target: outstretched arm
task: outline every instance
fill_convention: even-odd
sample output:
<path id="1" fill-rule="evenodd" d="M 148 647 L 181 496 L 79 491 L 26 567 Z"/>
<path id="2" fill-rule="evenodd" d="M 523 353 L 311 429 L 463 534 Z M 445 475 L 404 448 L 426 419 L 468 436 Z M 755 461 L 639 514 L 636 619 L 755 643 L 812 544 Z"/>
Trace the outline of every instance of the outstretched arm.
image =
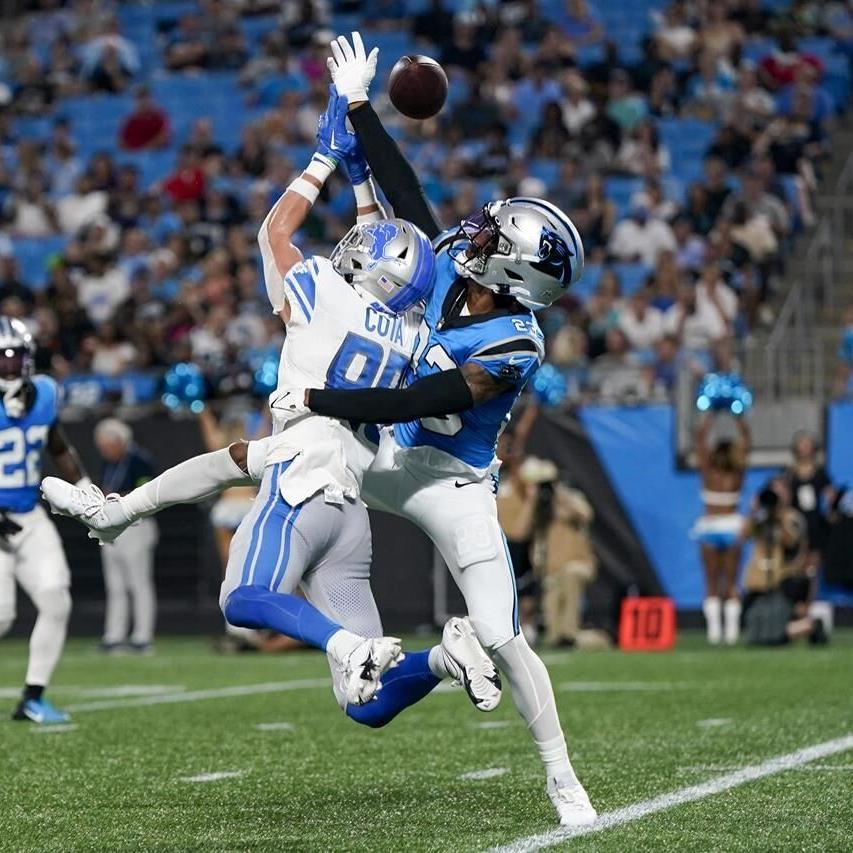
<path id="1" fill-rule="evenodd" d="M 352 46 L 344 36 L 337 37 L 330 45 L 332 54 L 327 63 L 337 90 L 350 106 L 348 116 L 358 138 L 359 143 L 380 187 L 394 209 L 394 215 L 416 224 L 432 240 L 443 231 L 431 209 L 417 176 L 395 142 L 385 129 L 368 101 L 368 89 L 375 73 L 378 48 L 374 49 L 367 55 L 359 32 L 352 32 Z"/>
<path id="2" fill-rule="evenodd" d="M 468 361 L 459 368 L 434 374 L 420 379 L 403 389 L 385 389 L 379 388 L 356 390 L 311 389 L 305 393 L 305 404 L 309 410 L 325 416 L 370 423 L 389 423 L 406 422 L 426 417 L 437 417 L 464 412 L 509 390 L 512 386 L 495 378 L 480 365 Z"/>

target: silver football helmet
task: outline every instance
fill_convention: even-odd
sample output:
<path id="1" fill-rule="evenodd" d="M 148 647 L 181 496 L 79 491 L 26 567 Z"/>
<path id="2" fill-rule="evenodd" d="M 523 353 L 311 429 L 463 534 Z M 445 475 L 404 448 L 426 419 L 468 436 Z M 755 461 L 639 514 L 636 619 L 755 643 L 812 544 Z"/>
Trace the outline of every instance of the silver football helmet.
<path id="1" fill-rule="evenodd" d="M 0 389 L 6 414 L 13 418 L 23 417 L 25 406 L 24 398 L 21 392 L 34 369 L 35 345 L 32 336 L 24 323 L 17 319 L 0 315 Z"/>
<path id="2" fill-rule="evenodd" d="M 581 277 L 584 264 L 584 250 L 578 231 L 567 215 L 547 201 L 535 198 L 517 197 L 487 203 L 480 213 L 462 221 L 449 249 L 458 273 L 499 294 L 513 297 L 523 305 L 533 310 L 547 307 L 566 293 L 570 286 Z"/>
<path id="3" fill-rule="evenodd" d="M 330 257 L 333 268 L 356 288 L 369 301 L 388 313 L 400 314 L 428 296 L 434 284 L 435 272 L 435 253 L 429 240 L 419 228 L 406 220 L 392 218 L 374 222 L 355 225 L 334 249 Z"/>

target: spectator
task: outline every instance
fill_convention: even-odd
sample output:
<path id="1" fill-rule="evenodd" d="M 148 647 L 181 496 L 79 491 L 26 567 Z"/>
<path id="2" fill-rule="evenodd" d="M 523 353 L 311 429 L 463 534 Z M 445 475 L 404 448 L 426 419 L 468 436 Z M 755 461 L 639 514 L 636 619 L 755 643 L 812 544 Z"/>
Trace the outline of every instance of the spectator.
<path id="1" fill-rule="evenodd" d="M 693 271 L 697 270 L 702 264 L 705 254 L 705 243 L 693 230 L 690 218 L 686 215 L 679 215 L 673 220 L 672 227 L 676 242 L 675 259 L 678 269 Z"/>
<path id="2" fill-rule="evenodd" d="M 610 269 L 605 269 L 602 273 L 597 289 L 587 304 L 586 309 L 588 317 L 588 331 L 591 357 L 596 357 L 604 351 L 606 334 L 612 329 L 618 328 L 621 314 L 624 309 L 624 305 L 621 296 L 621 284 L 615 273 Z"/>
<path id="3" fill-rule="evenodd" d="M 170 124 L 168 115 L 154 100 L 148 87 L 140 86 L 136 93 L 135 108 L 122 123 L 119 133 L 119 143 L 122 148 L 133 151 L 164 148 L 170 141 Z"/>
<path id="4" fill-rule="evenodd" d="M 476 26 L 463 16 L 457 15 L 453 23 L 453 33 L 451 41 L 443 45 L 440 57 L 441 64 L 447 68 L 457 68 L 470 73 L 474 72 L 488 59 L 482 40 L 478 39 Z"/>
<path id="5" fill-rule="evenodd" d="M 649 372 L 649 381 L 652 397 L 659 399 L 671 399 L 675 389 L 681 367 L 679 356 L 679 339 L 670 333 L 659 338 L 655 344 L 654 353 L 654 359 Z"/>
<path id="6" fill-rule="evenodd" d="M 728 328 L 725 317 L 709 300 L 704 300 L 700 308 L 695 287 L 689 284 L 682 284 L 679 289 L 676 301 L 664 314 L 664 333 L 675 336 L 686 350 L 695 353 L 705 353 L 714 342 L 726 336 Z"/>
<path id="7" fill-rule="evenodd" d="M 428 7 L 421 11 L 412 18 L 412 35 L 419 40 L 424 40 L 432 44 L 445 44 L 451 41 L 453 32 L 453 15 L 444 5 L 444 0 L 430 0 Z"/>
<path id="8" fill-rule="evenodd" d="M 41 173 L 33 172 L 26 178 L 23 190 L 20 194 L 7 200 L 6 213 L 9 219 L 11 234 L 23 237 L 44 237 L 55 233 L 60 229 L 54 204 L 47 197 L 47 181 Z"/>
<path id="9" fill-rule="evenodd" d="M 843 328 L 839 347 L 836 374 L 836 394 L 840 397 L 847 397 L 853 395 L 853 304 L 846 308 L 843 317 Z"/>
<path id="10" fill-rule="evenodd" d="M 177 30 L 171 37 L 167 45 L 164 58 L 166 67 L 170 70 L 177 71 L 200 69 L 206 66 L 210 55 L 210 50 L 199 18 L 192 14 L 184 14 L 178 24 Z"/>
<path id="11" fill-rule="evenodd" d="M 583 128 L 595 115 L 595 108 L 591 100 L 587 96 L 589 87 L 581 74 L 575 70 L 570 70 L 565 74 L 563 83 L 566 95 L 562 103 L 563 121 L 571 136 L 577 137 Z"/>
<path id="12" fill-rule="evenodd" d="M 132 78 L 132 74 L 123 63 L 118 48 L 112 44 L 106 44 L 100 54 L 98 59 L 89 70 L 86 78 L 93 91 L 113 94 L 118 94 L 126 90 Z"/>
<path id="13" fill-rule="evenodd" d="M 727 182 L 728 176 L 725 162 L 721 158 L 714 156 L 709 156 L 704 163 L 704 177 L 703 186 L 705 193 L 704 203 L 708 218 L 712 224 L 716 222 L 726 200 L 732 192 Z"/>
<path id="14" fill-rule="evenodd" d="M 581 626 L 581 612 L 585 588 L 595 577 L 597 565 L 591 542 L 590 529 L 594 514 L 591 504 L 580 490 L 571 488 L 558 481 L 556 466 L 544 460 L 537 460 L 535 469 L 531 464 L 535 461 L 531 458 L 526 464 L 531 471 L 527 476 L 531 478 L 538 467 L 538 476 L 551 478 L 540 483 L 533 550 L 535 570 L 542 578 L 542 608 L 547 644 L 554 647 L 572 647 L 576 645 Z"/>
<path id="15" fill-rule="evenodd" d="M 804 574 L 816 585 L 817 574 L 828 536 L 828 523 L 824 510 L 825 506 L 831 506 L 834 493 L 831 479 L 820 458 L 820 448 L 816 437 L 805 431 L 799 431 L 794 435 L 791 446 L 792 462 L 783 475 L 790 497 L 790 506 L 800 513 L 805 523 L 805 553 L 803 563 Z M 809 598 L 814 598 L 814 589 Z"/>
<path id="16" fill-rule="evenodd" d="M 112 79 L 127 81 L 139 71 L 141 65 L 138 52 L 134 45 L 120 34 L 118 20 L 110 17 L 103 26 L 100 33 L 85 44 L 82 50 L 82 74 L 87 80 Z M 119 91 L 106 87 L 105 91 Z"/>
<path id="17" fill-rule="evenodd" d="M 101 650 L 108 653 L 125 649 L 142 654 L 151 653 L 156 615 L 156 597 L 153 574 L 153 558 L 157 540 L 157 525 L 153 518 L 145 518 L 130 527 L 112 543 L 103 545 L 101 552 L 106 598 L 105 624 Z M 112 417 L 98 423 L 95 429 L 95 443 L 103 461 L 100 484 L 104 493 L 125 495 L 153 478 L 154 468 L 147 452 L 133 443 L 131 429 L 125 424 Z M 130 632 L 131 612 L 133 628 Z"/>
<path id="18" fill-rule="evenodd" d="M 578 226 L 584 234 L 584 244 L 592 257 L 603 252 L 611 239 L 616 217 L 616 209 L 614 203 L 606 197 L 602 177 L 594 172 L 587 178 L 585 189 L 574 212 Z"/>
<path id="19" fill-rule="evenodd" d="M 594 361 L 589 374 L 590 388 L 605 402 L 615 402 L 647 399 L 649 392 L 648 377 L 643 370 L 639 359 L 631 352 L 629 342 L 623 331 L 618 328 L 612 328 L 605 335 L 605 352 Z"/>
<path id="20" fill-rule="evenodd" d="M 651 293 L 648 285 L 638 289 L 629 299 L 625 308 L 620 314 L 619 327 L 626 337 L 631 347 L 636 350 L 651 350 L 663 334 L 663 313 L 651 305 Z"/>
<path id="21" fill-rule="evenodd" d="M 553 101 L 546 104 L 542 112 L 540 124 L 532 130 L 529 156 L 553 159 L 559 159 L 570 138 L 570 134 L 563 121 L 563 115 L 559 102 Z"/>
<path id="22" fill-rule="evenodd" d="M 659 22 L 655 37 L 662 59 L 670 61 L 686 59 L 690 56 L 698 39 L 698 35 L 694 28 L 690 26 L 687 15 L 686 3 L 682 0 L 672 0 L 665 10 Z"/>
<path id="23" fill-rule="evenodd" d="M 556 20 L 557 25 L 573 45 L 585 45 L 600 41 L 603 33 L 602 21 L 599 15 L 587 0 L 565 0 L 564 10 L 557 13 Z"/>
<path id="24" fill-rule="evenodd" d="M 651 121 L 643 121 L 634 128 L 630 135 L 625 137 L 616 155 L 615 167 L 621 171 L 634 175 L 659 174 L 668 172 L 670 168 L 670 155 L 666 146 L 660 143 L 656 127 Z"/>
<path id="25" fill-rule="evenodd" d="M 763 215 L 769 222 L 775 234 L 779 237 L 783 237 L 788 233 L 790 226 L 790 220 L 789 215 L 782 201 L 776 196 L 767 192 L 758 173 L 753 169 L 748 169 L 743 176 L 741 191 L 728 196 L 721 210 L 722 215 L 729 219 L 733 219 L 737 205 L 742 202 L 746 217 L 750 218 L 757 215 Z"/>
<path id="26" fill-rule="evenodd" d="M 17 262 L 14 256 L 10 241 L 9 245 L 0 245 L 0 304 L 4 303 L 9 299 L 19 299 L 29 312 L 34 306 L 34 295 L 32 291 L 20 278 Z"/>
<path id="27" fill-rule="evenodd" d="M 648 111 L 646 101 L 640 94 L 633 90 L 630 77 L 624 69 L 617 68 L 610 74 L 610 80 L 606 113 L 609 118 L 616 123 L 623 132 L 630 132 L 644 119 Z"/>
<path id="28" fill-rule="evenodd" d="M 630 218 L 621 221 L 614 228 L 608 244 L 608 254 L 618 260 L 630 262 L 638 261 L 653 267 L 660 252 L 666 250 L 674 251 L 676 247 L 675 237 L 669 225 L 661 220 L 651 217 L 645 207 L 637 206 L 632 209 Z"/>
<path id="29" fill-rule="evenodd" d="M 198 156 L 195 150 L 189 146 L 183 146 L 180 152 L 176 171 L 166 179 L 163 185 L 163 189 L 171 198 L 175 202 L 197 201 L 204 195 L 206 182 L 204 173 L 200 165 Z"/>

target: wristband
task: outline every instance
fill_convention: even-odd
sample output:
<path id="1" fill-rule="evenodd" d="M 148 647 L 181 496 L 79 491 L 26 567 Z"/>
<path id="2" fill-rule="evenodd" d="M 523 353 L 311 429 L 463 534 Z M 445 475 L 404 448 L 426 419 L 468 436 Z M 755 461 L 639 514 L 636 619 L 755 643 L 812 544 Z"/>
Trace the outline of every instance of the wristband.
<path id="1" fill-rule="evenodd" d="M 368 207 L 372 205 L 378 204 L 375 188 L 372 180 L 368 177 L 364 182 L 352 185 L 357 208 Z"/>
<path id="2" fill-rule="evenodd" d="M 319 153 L 315 153 L 304 172 L 310 175 L 316 179 L 322 184 L 328 179 L 337 166 L 337 161 Z"/>
<path id="3" fill-rule="evenodd" d="M 306 199 L 313 205 L 316 201 L 319 195 L 320 188 L 300 176 L 292 181 L 287 188 L 287 192 L 293 192 L 300 195 Z"/>

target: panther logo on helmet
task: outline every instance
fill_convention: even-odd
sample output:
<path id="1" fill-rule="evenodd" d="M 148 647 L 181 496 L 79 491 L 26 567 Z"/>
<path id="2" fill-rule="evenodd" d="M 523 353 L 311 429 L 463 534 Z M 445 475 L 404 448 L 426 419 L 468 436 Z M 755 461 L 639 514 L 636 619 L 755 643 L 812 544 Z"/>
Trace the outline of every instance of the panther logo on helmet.
<path id="1" fill-rule="evenodd" d="M 571 260 L 573 254 L 563 238 L 555 232 L 544 225 L 541 233 L 538 254 L 541 263 L 533 263 L 533 267 L 552 275 L 564 284 L 570 283 L 572 273 Z"/>

